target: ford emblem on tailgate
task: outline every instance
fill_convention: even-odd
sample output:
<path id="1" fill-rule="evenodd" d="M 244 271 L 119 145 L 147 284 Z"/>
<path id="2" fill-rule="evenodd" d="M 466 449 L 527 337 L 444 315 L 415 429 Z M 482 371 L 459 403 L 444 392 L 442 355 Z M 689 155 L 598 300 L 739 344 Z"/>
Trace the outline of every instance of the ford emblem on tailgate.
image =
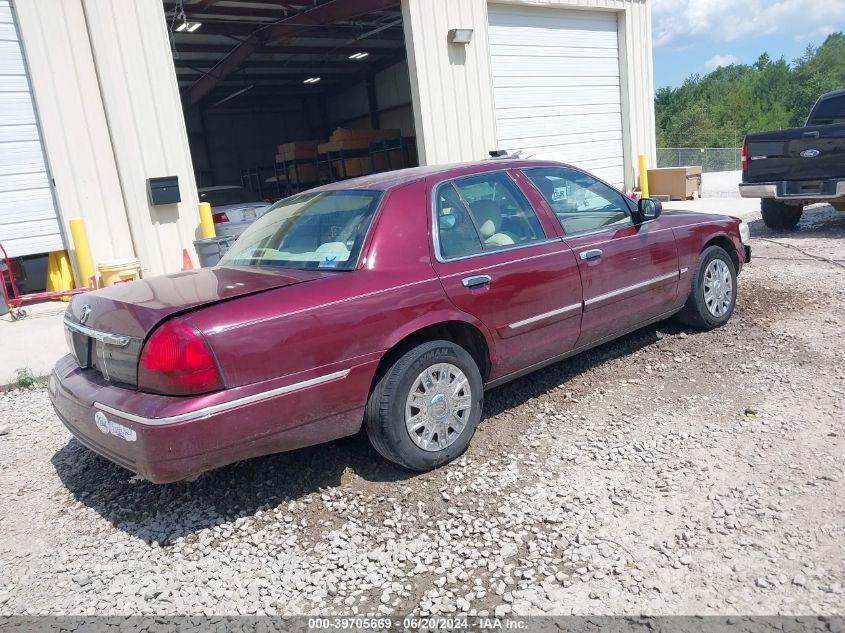
<path id="1" fill-rule="evenodd" d="M 801 152 L 800 156 L 804 158 L 814 158 L 819 156 L 821 152 L 816 149 L 808 149 Z"/>

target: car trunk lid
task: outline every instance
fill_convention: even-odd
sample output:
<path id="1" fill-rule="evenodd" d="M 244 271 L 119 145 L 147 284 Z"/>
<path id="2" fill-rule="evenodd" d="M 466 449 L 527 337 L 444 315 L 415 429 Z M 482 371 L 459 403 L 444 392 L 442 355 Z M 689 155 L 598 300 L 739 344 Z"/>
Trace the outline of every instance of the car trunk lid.
<path id="1" fill-rule="evenodd" d="M 223 267 L 205 269 L 146 279 L 99 290 L 95 292 L 74 297 L 65 315 L 65 330 L 70 350 L 80 367 L 96 370 L 109 381 L 137 385 L 137 366 L 144 340 L 158 324 L 168 318 L 201 307 L 257 293 L 311 281 L 330 274 L 317 271 L 277 270 L 265 268 Z"/>

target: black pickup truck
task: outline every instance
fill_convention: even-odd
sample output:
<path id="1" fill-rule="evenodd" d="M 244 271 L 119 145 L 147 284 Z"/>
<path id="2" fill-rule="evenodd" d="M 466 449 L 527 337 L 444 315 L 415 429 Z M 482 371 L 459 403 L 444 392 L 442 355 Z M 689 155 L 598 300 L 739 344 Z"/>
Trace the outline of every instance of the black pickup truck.
<path id="1" fill-rule="evenodd" d="M 798 224 L 805 205 L 822 202 L 832 204 L 838 211 L 845 211 L 845 89 L 823 94 L 814 105 L 804 127 L 769 132 L 751 133 L 746 136 L 742 150 L 742 182 L 739 186 L 741 197 L 761 198 L 762 218 L 767 227 L 774 229 L 791 229 Z"/>

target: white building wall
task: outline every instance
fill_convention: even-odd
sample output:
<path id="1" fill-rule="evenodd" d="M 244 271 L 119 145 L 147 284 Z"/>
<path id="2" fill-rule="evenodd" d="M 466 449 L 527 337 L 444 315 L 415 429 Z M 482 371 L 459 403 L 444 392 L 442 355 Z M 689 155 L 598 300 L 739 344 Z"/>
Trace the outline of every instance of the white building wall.
<path id="1" fill-rule="evenodd" d="M 129 222 L 137 251 L 145 274 L 159 274 L 180 270 L 183 247 L 194 257 L 193 241 L 198 237 L 198 200 L 186 129 L 162 3 L 157 0 L 118 2 L 111 0 L 82 0 Z M 154 206 L 148 203 L 146 184 L 147 178 L 176 175 L 179 179 L 182 203 Z"/>
<path id="2" fill-rule="evenodd" d="M 55 185 L 54 190 L 62 222 L 68 235 L 67 219 L 80 216 L 85 219 L 94 261 L 135 256 L 133 248 L 108 128 L 81 3 L 70 0 L 16 0 L 15 5 L 48 160 Z"/>
<path id="3" fill-rule="evenodd" d="M 84 217 L 95 263 L 108 259 L 138 256 L 145 275 L 178 271 L 182 264 L 182 248 L 186 248 L 196 262 L 192 243 L 198 231 L 197 196 L 182 108 L 177 87 L 162 3 L 157 0 L 114 2 L 107 0 L 16 0 L 22 38 L 27 55 L 49 163 L 56 183 L 56 193 L 63 222 L 73 217 Z M 147 201 L 146 178 L 178 175 L 182 202 L 176 205 L 152 206 Z"/>
<path id="4" fill-rule="evenodd" d="M 495 147 L 495 127 L 492 84 L 488 46 L 486 0 L 402 0 L 402 7 L 420 164 L 437 164 L 482 159 Z M 474 28 L 472 43 L 466 46 L 448 43 L 447 34 L 451 28 Z"/>
<path id="5" fill-rule="evenodd" d="M 402 0 L 402 4 L 416 125 L 421 163 L 432 164 L 483 159 L 496 144 L 495 112 L 489 51 L 487 0 Z M 645 153 L 653 165 L 656 157 L 653 94 L 653 72 L 649 0 L 489 0 L 495 3 L 553 8 L 611 11 L 618 14 L 626 186 L 634 186 L 636 155 Z M 454 28 L 473 28 L 473 41 L 467 46 L 448 44 L 448 31 Z"/>

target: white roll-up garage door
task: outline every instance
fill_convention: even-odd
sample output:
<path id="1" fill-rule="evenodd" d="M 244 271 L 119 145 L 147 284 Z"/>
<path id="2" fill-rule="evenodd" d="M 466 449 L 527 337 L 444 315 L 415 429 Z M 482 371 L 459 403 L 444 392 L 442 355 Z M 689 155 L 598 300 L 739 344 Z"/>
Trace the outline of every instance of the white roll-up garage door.
<path id="1" fill-rule="evenodd" d="M 489 31 L 496 116 L 498 148 L 512 151 L 524 149 L 527 155 L 563 161 L 583 168 L 619 187 L 623 186 L 624 168 L 619 52 L 616 13 L 489 4 Z"/>
<path id="2" fill-rule="evenodd" d="M 22 50 L 15 24 L 13 11 L 9 0 L 0 0 L 0 241 L 11 257 L 28 255 L 65 249 L 63 242 L 49 180 L 48 172 Z"/>

